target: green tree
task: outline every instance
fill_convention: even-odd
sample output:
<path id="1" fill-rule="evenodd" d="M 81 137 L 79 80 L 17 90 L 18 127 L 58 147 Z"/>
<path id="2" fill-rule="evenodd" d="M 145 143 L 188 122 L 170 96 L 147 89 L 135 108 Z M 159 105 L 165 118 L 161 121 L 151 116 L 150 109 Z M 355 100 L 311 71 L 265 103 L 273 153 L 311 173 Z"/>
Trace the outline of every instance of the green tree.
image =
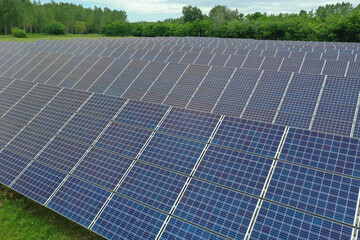
<path id="1" fill-rule="evenodd" d="M 74 27 L 75 33 L 80 34 L 82 34 L 86 32 L 86 23 L 82 21 L 76 21 Z"/>
<path id="2" fill-rule="evenodd" d="M 199 8 L 188 5 L 183 7 L 182 12 L 184 20 L 185 23 L 189 22 L 193 22 L 198 19 L 202 20 L 204 17 L 201 10 Z"/>
<path id="3" fill-rule="evenodd" d="M 45 33 L 57 35 L 62 35 L 66 34 L 66 26 L 59 22 L 54 22 L 50 24 L 44 26 L 43 31 Z"/>

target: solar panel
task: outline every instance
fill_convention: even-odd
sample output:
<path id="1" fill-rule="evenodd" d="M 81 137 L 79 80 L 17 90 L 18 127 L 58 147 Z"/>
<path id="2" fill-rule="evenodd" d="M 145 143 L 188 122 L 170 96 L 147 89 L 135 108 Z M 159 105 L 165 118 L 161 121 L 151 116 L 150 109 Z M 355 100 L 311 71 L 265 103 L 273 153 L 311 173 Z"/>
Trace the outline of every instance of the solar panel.
<path id="1" fill-rule="evenodd" d="M 40 41 L 36 43 L 1 43 L 0 73 L 27 81 L 0 78 L 0 182 L 109 239 L 313 239 L 345 239 L 356 238 L 358 223 L 356 212 L 359 206 L 360 173 L 358 169 L 360 127 L 358 121 L 359 100 L 358 43 L 327 43 L 205 38 L 162 38 L 134 38 L 58 41 Z"/>
<path id="2" fill-rule="evenodd" d="M 65 178 L 66 174 L 54 169 L 44 165 L 36 162 L 32 162 L 30 166 L 26 170 L 15 182 L 12 186 L 13 189 L 30 198 L 42 204 L 44 204 L 64 178 Z"/>
<path id="3" fill-rule="evenodd" d="M 322 171 L 285 163 L 279 162 L 276 167 L 267 191 L 265 198 L 271 200 L 302 210 L 332 219 L 344 223 L 353 224 L 356 210 L 359 186 L 360 186 L 360 181 L 355 179 Z"/>
<path id="4" fill-rule="evenodd" d="M 259 215 L 252 231 L 251 238 L 258 239 L 332 239 L 350 239 L 352 231 L 351 227 L 334 222 L 290 208 L 264 201 L 260 210 Z"/>
<path id="5" fill-rule="evenodd" d="M 233 239 L 244 238 L 248 226 L 257 202 L 256 198 L 236 192 L 232 191 L 228 189 L 197 180 L 192 180 L 180 201 L 174 213 L 174 215 L 179 217 L 189 222 L 210 230 L 215 231 L 225 236 Z"/>

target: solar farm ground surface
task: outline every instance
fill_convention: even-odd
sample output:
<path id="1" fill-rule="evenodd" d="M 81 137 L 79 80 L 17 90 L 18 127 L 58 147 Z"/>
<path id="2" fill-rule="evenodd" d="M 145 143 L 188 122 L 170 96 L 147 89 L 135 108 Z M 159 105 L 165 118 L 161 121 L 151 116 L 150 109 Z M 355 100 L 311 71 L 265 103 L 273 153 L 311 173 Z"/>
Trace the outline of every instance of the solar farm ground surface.
<path id="1" fill-rule="evenodd" d="M 185 38 L 90 39 L 74 39 L 67 42 L 41 40 L 34 43 L 0 42 L 0 182 L 18 192 L 108 239 L 358 239 L 359 230 L 360 166 L 360 135 L 358 115 L 360 104 L 360 44 L 271 41 L 259 41 L 246 39 Z"/>

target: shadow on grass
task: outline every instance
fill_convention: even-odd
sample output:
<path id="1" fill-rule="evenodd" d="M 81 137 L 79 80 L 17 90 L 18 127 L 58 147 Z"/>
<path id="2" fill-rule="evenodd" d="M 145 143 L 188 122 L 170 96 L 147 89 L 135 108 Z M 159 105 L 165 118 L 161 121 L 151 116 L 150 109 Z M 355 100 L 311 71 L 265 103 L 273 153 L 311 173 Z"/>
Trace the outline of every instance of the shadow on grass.
<path id="1" fill-rule="evenodd" d="M 70 239 L 89 240 L 100 240 L 105 239 L 98 235 L 75 223 L 39 204 L 12 190 L 0 183 L 0 233 L 1 239 L 5 240 L 9 239 L 14 240 L 27 239 L 43 239 L 66 240 Z"/>

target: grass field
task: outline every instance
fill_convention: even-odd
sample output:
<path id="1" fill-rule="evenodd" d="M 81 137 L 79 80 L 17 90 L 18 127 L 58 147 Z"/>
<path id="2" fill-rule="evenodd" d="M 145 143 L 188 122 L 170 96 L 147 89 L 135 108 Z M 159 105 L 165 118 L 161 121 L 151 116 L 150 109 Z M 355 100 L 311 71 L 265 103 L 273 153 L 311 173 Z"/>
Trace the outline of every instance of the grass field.
<path id="1" fill-rule="evenodd" d="M 76 239 L 81 240 L 99 240 L 104 239 L 99 236 L 54 212 L 27 198 L 0 184 L 0 235 L 2 240 L 37 240 L 39 239 L 64 240 Z"/>
<path id="2" fill-rule="evenodd" d="M 74 34 L 60 35 L 56 35 L 36 34 L 29 34 L 28 33 L 27 38 L 16 38 L 11 35 L 0 35 L 0 41 L 8 41 L 27 42 L 36 42 L 36 41 L 41 39 L 46 40 L 56 40 L 65 41 L 69 40 L 73 38 L 92 39 L 97 39 L 104 36 L 100 34 Z"/>

